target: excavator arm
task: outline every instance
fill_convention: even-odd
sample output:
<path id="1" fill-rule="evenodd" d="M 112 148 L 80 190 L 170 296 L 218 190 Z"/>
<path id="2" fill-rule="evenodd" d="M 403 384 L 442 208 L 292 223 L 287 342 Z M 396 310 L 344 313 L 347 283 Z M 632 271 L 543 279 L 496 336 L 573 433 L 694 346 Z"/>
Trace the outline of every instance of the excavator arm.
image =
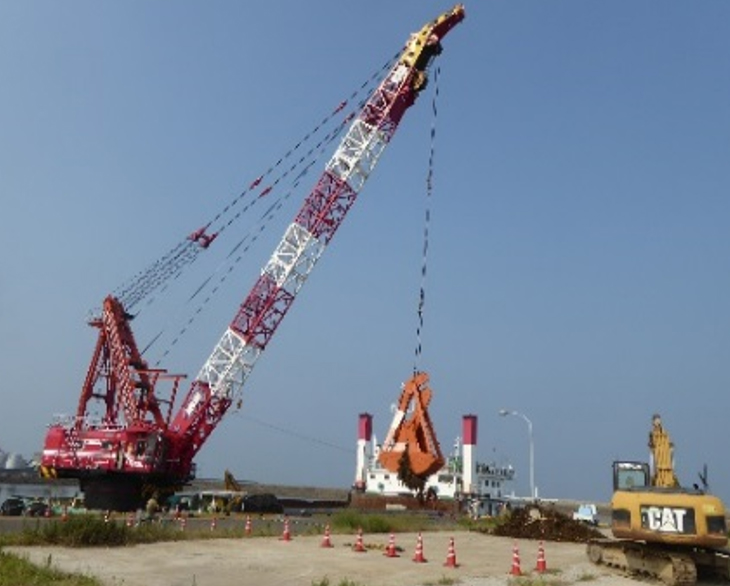
<path id="1" fill-rule="evenodd" d="M 651 482 L 652 486 L 666 488 L 679 487 L 679 482 L 674 470 L 673 451 L 674 446 L 666 429 L 663 427 L 660 415 L 655 414 L 652 419 L 652 428 L 650 432 L 648 445 L 650 449 L 652 464 L 652 473 Z"/>

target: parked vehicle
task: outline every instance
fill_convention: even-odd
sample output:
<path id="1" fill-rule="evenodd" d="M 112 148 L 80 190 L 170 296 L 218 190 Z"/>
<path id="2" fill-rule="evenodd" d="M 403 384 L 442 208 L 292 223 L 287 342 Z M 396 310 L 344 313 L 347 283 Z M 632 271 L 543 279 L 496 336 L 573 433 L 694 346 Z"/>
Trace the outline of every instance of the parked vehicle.
<path id="1" fill-rule="evenodd" d="M 23 499 L 16 497 L 10 497 L 4 501 L 0 507 L 0 514 L 4 516 L 18 516 L 22 515 L 25 509 L 25 503 Z"/>
<path id="2" fill-rule="evenodd" d="M 573 520 L 580 521 L 594 526 L 598 525 L 598 514 L 596 504 L 584 504 L 579 506 L 577 511 L 573 512 L 572 516 Z"/>
<path id="3" fill-rule="evenodd" d="M 37 500 L 28 504 L 24 512 L 25 516 L 38 517 L 42 517 L 50 515 L 51 511 L 49 504 L 43 501 Z"/>

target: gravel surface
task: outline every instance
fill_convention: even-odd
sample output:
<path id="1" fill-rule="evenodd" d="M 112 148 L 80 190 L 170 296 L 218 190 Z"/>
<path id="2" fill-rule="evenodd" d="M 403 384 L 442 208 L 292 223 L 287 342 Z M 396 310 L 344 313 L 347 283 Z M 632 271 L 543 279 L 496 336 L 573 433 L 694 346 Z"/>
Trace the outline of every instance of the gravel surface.
<path id="1" fill-rule="evenodd" d="M 395 559 L 384 555 L 389 535 L 362 535 L 363 553 L 354 551 L 358 538 L 354 535 L 332 535 L 332 548 L 321 547 L 323 537 L 293 535 L 290 541 L 269 537 L 254 537 L 161 543 L 123 548 L 77 549 L 53 547 L 14 547 L 7 550 L 26 556 L 34 563 L 52 565 L 63 570 L 97 576 L 108 586 L 309 586 L 327 581 L 332 586 L 338 586 L 345 579 L 358 586 L 434 586 L 440 583 L 468 586 L 520 585 L 510 574 L 514 564 L 528 577 L 522 584 L 540 583 L 558 586 L 586 583 L 596 586 L 621 586 L 646 583 L 616 574 L 587 562 L 584 544 L 543 542 L 547 573 L 539 574 L 535 571 L 540 541 L 491 536 L 469 532 L 430 532 L 422 534 L 424 563 L 413 562 L 418 536 L 412 533 L 394 535 L 395 544 L 400 556 Z M 452 536 L 457 567 L 445 566 Z M 515 564 L 514 546 L 520 562 Z M 532 582 L 540 576 L 544 581 Z"/>

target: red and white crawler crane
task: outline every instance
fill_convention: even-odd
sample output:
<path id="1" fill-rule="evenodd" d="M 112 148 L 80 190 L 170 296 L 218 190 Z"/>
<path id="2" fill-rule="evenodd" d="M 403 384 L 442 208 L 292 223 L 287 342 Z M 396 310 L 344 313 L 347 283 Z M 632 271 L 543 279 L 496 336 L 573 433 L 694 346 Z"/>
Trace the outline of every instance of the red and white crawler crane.
<path id="1" fill-rule="evenodd" d="M 99 329 L 99 337 L 82 391 L 76 415 L 51 424 L 46 437 L 42 457 L 42 474 L 55 477 L 79 478 L 89 508 L 128 510 L 139 506 L 148 493 L 172 491 L 194 477 L 194 458 L 236 398 L 241 397 L 243 385 L 323 252 L 341 224 L 390 141 L 407 109 L 412 105 L 427 82 L 426 72 L 433 58 L 441 53 L 441 39 L 464 18 L 464 7 L 458 4 L 411 36 L 399 58 L 360 111 L 251 290 L 193 382 L 175 416 L 171 414 L 181 375 L 169 375 L 163 370 L 149 368 L 139 351 L 129 324 L 130 318 L 120 300 L 110 295 L 104 300 L 101 317 L 91 323 Z M 172 390 L 167 400 L 156 396 L 156 383 L 164 378 L 172 380 Z M 206 247 L 215 236 L 202 232 L 193 239 L 198 245 Z M 100 403 L 102 412 L 93 417 L 91 407 Z"/>

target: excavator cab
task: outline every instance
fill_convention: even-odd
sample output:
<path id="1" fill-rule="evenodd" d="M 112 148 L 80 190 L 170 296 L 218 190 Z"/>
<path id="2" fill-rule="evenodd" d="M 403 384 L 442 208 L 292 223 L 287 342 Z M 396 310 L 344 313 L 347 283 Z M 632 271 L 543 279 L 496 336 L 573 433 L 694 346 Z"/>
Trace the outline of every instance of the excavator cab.
<path id="1" fill-rule="evenodd" d="M 630 490 L 650 486 L 650 469 L 648 464 L 644 462 L 631 462 L 615 461 L 613 464 L 613 490 Z"/>

